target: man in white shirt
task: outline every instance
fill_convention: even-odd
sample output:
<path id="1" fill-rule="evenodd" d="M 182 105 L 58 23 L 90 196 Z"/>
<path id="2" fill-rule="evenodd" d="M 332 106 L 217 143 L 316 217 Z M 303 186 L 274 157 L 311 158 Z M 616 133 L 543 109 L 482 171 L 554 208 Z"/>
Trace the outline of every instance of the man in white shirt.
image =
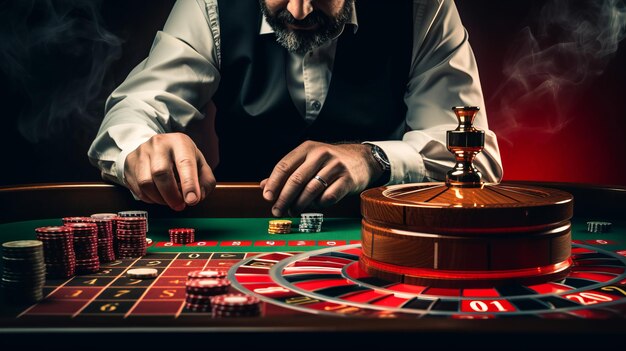
<path id="1" fill-rule="evenodd" d="M 148 58 L 138 65 L 108 99 L 105 118 L 89 152 L 90 161 L 101 169 L 103 177 L 128 187 L 137 198 L 149 203 L 165 204 L 177 211 L 196 204 L 214 188 L 216 181 L 260 181 L 264 198 L 274 203 L 272 210 L 274 217 L 298 213 L 310 206 L 330 206 L 346 196 L 376 185 L 441 180 L 453 165 L 453 158 L 445 144 L 445 132 L 457 127 L 451 107 L 484 104 L 475 60 L 453 0 L 405 0 L 390 2 L 353 0 L 178 0 L 163 30 L 158 32 Z M 220 160 L 210 165 L 188 134 L 191 122 L 204 119 L 207 106 L 216 106 L 215 126 Z M 488 129 L 484 107 L 474 124 L 485 131 L 485 148 L 474 163 L 486 181 L 497 182 L 503 176 L 496 135 Z"/>

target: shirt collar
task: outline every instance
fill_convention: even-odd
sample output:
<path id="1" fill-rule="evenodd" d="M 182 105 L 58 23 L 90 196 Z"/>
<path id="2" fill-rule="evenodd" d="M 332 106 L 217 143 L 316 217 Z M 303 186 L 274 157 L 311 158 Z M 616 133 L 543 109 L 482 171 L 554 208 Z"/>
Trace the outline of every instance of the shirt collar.
<path id="1" fill-rule="evenodd" d="M 346 24 L 350 24 L 353 25 L 354 29 L 353 28 L 354 33 L 356 33 L 358 29 L 358 24 L 355 5 L 353 1 L 352 6 L 351 17 Z M 262 21 L 261 23 L 259 35 L 274 33 L 274 31 L 271 26 L 267 23 L 265 16 L 262 16 Z"/>

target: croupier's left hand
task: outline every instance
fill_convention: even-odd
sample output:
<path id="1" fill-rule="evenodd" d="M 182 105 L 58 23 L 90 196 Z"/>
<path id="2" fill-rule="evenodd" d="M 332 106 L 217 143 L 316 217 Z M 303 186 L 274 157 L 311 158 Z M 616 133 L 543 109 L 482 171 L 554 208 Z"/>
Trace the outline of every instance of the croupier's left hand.
<path id="1" fill-rule="evenodd" d="M 274 168 L 269 178 L 265 179 L 260 183 L 264 199 L 273 203 L 272 214 L 278 218 L 287 214 L 295 215 L 310 207 L 319 208 L 330 206 L 338 202 L 347 195 L 359 193 L 378 180 L 384 172 L 371 153 L 371 146 L 366 144 L 329 144 L 310 141 L 306 141 L 300 145 L 280 160 Z"/>

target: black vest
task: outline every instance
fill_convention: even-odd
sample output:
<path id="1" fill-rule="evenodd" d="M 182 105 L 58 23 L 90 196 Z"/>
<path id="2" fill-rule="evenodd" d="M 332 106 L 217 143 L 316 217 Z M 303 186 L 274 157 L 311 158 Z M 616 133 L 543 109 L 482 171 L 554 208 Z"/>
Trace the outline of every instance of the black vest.
<path id="1" fill-rule="evenodd" d="M 221 79 L 219 88 L 213 99 L 217 108 L 216 129 L 219 140 L 220 162 L 214 171 L 219 181 L 258 181 L 269 176 L 276 163 L 290 151 L 306 140 L 312 140 L 331 143 L 387 140 L 405 118 L 406 106 L 403 100 L 408 80 L 412 48 L 412 0 L 396 1 L 356 0 L 359 29 L 355 34 L 352 26 L 346 26 L 338 41 L 330 87 L 322 109 L 314 123 L 308 125 L 295 107 L 288 91 L 286 79 L 288 53 L 277 41 L 274 34 L 258 35 L 262 18 L 258 0 L 221 0 L 219 4 L 221 43 Z"/>

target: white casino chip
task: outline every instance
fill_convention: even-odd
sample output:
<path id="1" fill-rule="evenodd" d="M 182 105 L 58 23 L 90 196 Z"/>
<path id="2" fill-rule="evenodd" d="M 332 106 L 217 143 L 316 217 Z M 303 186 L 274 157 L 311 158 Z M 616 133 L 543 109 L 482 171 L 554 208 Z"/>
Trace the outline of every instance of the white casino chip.
<path id="1" fill-rule="evenodd" d="M 158 272 L 156 269 L 152 268 L 138 268 L 136 269 L 131 269 L 127 271 L 127 276 L 130 278 L 139 279 L 154 278 L 158 276 Z"/>

